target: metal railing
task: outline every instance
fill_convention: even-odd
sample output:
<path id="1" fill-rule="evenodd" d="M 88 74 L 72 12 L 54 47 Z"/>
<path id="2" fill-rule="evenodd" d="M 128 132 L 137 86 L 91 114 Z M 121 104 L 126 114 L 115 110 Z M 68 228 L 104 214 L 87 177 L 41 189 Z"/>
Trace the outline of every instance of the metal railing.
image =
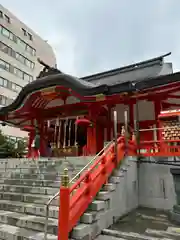
<path id="1" fill-rule="evenodd" d="M 99 155 L 103 153 L 103 151 L 104 151 L 115 141 L 114 139 L 112 140 L 105 146 L 104 147 L 101 151 L 92 158 L 80 171 L 70 180 L 69 185 L 73 183 L 74 181 L 75 180 L 80 177 L 83 172 L 94 162 Z M 49 207 L 52 201 L 56 199 L 60 194 L 60 189 L 54 196 L 50 198 L 48 202 L 46 204 L 46 215 L 44 231 L 44 240 L 47 240 L 48 229 L 48 225 L 49 211 Z"/>

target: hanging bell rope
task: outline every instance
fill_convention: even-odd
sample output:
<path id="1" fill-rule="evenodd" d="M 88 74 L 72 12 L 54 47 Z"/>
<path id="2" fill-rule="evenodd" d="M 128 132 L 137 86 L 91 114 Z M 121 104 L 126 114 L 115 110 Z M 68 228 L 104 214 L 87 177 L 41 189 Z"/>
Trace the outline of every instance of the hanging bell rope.
<path id="1" fill-rule="evenodd" d="M 66 137 L 67 133 L 67 123 L 68 119 L 66 119 L 64 123 L 64 137 L 63 148 L 67 147 L 66 146 L 66 139 L 67 135 Z"/>
<path id="2" fill-rule="evenodd" d="M 71 136 L 72 124 L 72 120 L 73 119 L 69 120 L 69 133 L 68 146 L 71 146 Z"/>
<path id="3" fill-rule="evenodd" d="M 61 131 L 62 121 L 59 119 L 58 118 L 59 122 L 58 135 L 58 148 L 62 147 L 61 146 Z"/>
<path id="4" fill-rule="evenodd" d="M 77 146 L 77 131 L 78 127 L 76 123 L 78 119 L 78 117 L 76 117 L 76 120 L 74 124 L 75 124 L 75 135 L 74 142 L 74 146 Z"/>

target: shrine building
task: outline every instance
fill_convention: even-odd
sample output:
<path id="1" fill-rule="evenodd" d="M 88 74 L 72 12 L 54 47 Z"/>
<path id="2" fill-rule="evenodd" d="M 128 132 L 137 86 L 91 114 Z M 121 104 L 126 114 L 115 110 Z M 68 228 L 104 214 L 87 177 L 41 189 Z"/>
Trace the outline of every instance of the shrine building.
<path id="1" fill-rule="evenodd" d="M 176 109 L 180 108 L 180 72 L 173 73 L 172 64 L 164 62 L 164 58 L 171 54 L 170 53 L 142 62 L 81 78 L 81 79 L 61 72 L 59 70 L 45 65 L 43 69 L 35 81 L 31 82 L 23 88 L 16 99 L 10 105 L 0 109 L 0 119 L 3 125 L 11 125 L 19 128 L 29 133 L 28 154 L 31 158 L 32 144 L 37 134 L 40 140 L 39 150 L 41 158 L 47 156 L 47 144 L 50 144 L 52 151 L 51 156 L 56 157 L 63 156 L 94 155 L 100 151 L 106 143 L 112 140 L 114 136 L 113 123 L 113 111 L 117 112 L 118 133 L 121 134 L 121 129 L 125 123 L 124 114 L 125 110 L 128 114 L 127 124 L 130 137 L 134 133 L 139 136 L 139 147 L 142 142 L 151 144 L 153 141 L 153 146 L 158 141 L 162 140 L 163 136 L 170 139 L 169 135 L 161 132 L 158 129 L 161 124 L 162 114 L 170 113 Z"/>

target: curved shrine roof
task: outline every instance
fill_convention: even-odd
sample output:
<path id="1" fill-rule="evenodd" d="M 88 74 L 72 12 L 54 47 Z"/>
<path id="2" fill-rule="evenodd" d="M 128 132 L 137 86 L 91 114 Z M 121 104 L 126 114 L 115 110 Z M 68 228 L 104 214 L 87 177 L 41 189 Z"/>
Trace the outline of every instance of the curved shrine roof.
<path id="1" fill-rule="evenodd" d="M 96 103 L 102 101 L 108 101 L 114 99 L 120 99 L 120 95 L 128 95 L 128 98 L 133 97 L 135 93 L 141 95 L 145 96 L 155 88 L 159 91 L 160 86 L 169 86 L 180 81 L 180 73 L 171 74 L 153 77 L 149 77 L 140 81 L 138 79 L 122 82 L 99 84 L 95 84 L 84 79 L 80 79 L 63 73 L 56 69 L 49 68 L 47 72 L 43 70 L 40 74 L 39 78 L 25 86 L 21 91 L 13 103 L 0 109 L 0 120 L 19 126 L 23 126 L 25 124 L 30 124 L 30 118 L 36 118 L 36 114 L 45 114 L 44 118 L 50 115 L 47 114 L 63 116 L 63 112 L 67 111 L 72 114 L 76 115 L 78 111 L 83 111 L 88 109 L 89 104 Z"/>

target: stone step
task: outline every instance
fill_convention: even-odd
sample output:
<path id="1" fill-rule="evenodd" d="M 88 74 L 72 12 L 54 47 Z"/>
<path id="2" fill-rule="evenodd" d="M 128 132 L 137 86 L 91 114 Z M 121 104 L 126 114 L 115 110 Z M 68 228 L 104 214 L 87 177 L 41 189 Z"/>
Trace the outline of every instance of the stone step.
<path id="1" fill-rule="evenodd" d="M 30 165 L 18 164 L 20 165 L 12 166 L 4 166 L 0 168 L 0 172 L 7 171 L 7 172 L 12 170 L 16 171 L 20 171 L 20 170 L 22 171 L 26 169 L 39 169 L 41 170 L 46 169 L 51 170 L 55 169 L 59 170 L 59 169 L 63 170 L 64 168 L 68 168 L 70 170 L 75 170 L 76 168 L 78 169 L 82 169 L 82 167 L 80 167 L 80 168 L 75 165 L 73 166 L 70 165 L 70 166 L 66 164 L 67 165 L 61 164 L 62 165 L 58 164 L 52 165 L 45 166 L 47 165 Z"/>
<path id="2" fill-rule="evenodd" d="M 100 211 L 105 209 L 106 208 L 106 204 L 105 201 L 95 200 L 93 201 L 91 201 L 93 202 L 89 205 L 88 210 L 93 211 Z"/>
<path id="3" fill-rule="evenodd" d="M 103 189 L 103 191 L 109 191 L 107 192 L 115 191 L 116 187 L 116 184 L 110 183 L 106 183 L 108 184 L 104 184 Z"/>
<path id="4" fill-rule="evenodd" d="M 15 201 L 19 201 L 28 203 L 45 204 L 46 204 L 51 197 L 53 197 L 53 195 L 49 196 L 51 195 L 34 194 L 30 194 L 9 192 L 6 192 L 2 193 L 1 191 L 0 195 L 0 199 L 4 200 Z M 59 200 L 58 198 L 55 200 L 53 200 L 51 205 L 55 205 L 58 206 L 59 204 Z"/>
<path id="5" fill-rule="evenodd" d="M 158 237 L 165 238 L 163 237 L 170 238 L 175 240 L 179 240 L 180 238 L 180 234 L 166 231 L 160 230 L 150 229 L 146 229 L 145 233 L 150 236 Z"/>
<path id="6" fill-rule="evenodd" d="M 50 173 L 48 174 L 53 174 L 54 172 L 60 175 L 61 173 L 62 175 L 63 171 L 61 172 L 57 171 L 59 170 L 55 171 L 54 169 L 51 170 L 50 168 L 50 170 L 46 168 L 41 168 L 41 169 L 36 167 L 33 167 L 29 168 L 21 168 L 17 169 L 11 168 L 13 169 L 7 169 L 10 170 L 5 172 L 4 170 L 2 171 L 0 171 L 0 176 L 2 176 L 4 174 L 8 175 L 9 173 L 9 175 L 12 174 L 37 174 L 42 173 L 40 174 L 45 174 Z"/>
<path id="7" fill-rule="evenodd" d="M 125 173 L 124 175 L 124 172 L 119 169 L 114 169 L 112 175 L 112 176 L 117 177 L 124 177 Z"/>
<path id="8" fill-rule="evenodd" d="M 42 177 L 40 178 L 44 177 L 44 179 L 48 180 L 48 178 L 50 179 L 58 177 L 60 178 L 63 174 L 63 170 L 62 172 L 55 171 L 51 172 L 49 171 L 45 173 L 39 172 L 35 173 L 31 172 L 25 173 L 13 173 L 9 176 L 11 177 L 18 178 L 25 178 L 27 179 L 31 177 L 32 179 L 40 177 Z M 79 171 L 73 171 L 75 172 L 69 171 L 69 173 L 68 173 L 70 178 L 74 177 L 78 172 Z"/>
<path id="9" fill-rule="evenodd" d="M 97 200 L 103 200 L 104 201 L 110 199 L 110 195 L 109 191 L 103 191 L 103 190 L 99 192 L 96 197 Z"/>
<path id="10" fill-rule="evenodd" d="M 56 176 L 56 173 L 51 175 L 52 174 L 32 174 L 28 173 L 30 174 L 12 174 L 8 176 L 5 175 L 7 174 L 3 174 L 2 177 L 2 179 L 12 179 L 10 178 L 15 179 L 30 179 L 45 180 L 59 180 L 57 181 L 61 180 L 61 176 Z M 1 176 L 0 178 L 1 180 Z"/>
<path id="11" fill-rule="evenodd" d="M 177 212 L 171 211 L 169 213 L 169 217 L 170 221 L 171 221 L 177 224 L 180 224 L 180 212 L 176 211 Z"/>
<path id="12" fill-rule="evenodd" d="M 43 232 L 45 227 L 46 218 L 37 216 L 24 214 L 13 212 L 0 210 L 0 223 L 5 224 L 12 225 L 18 227 L 26 228 L 32 230 Z M 57 219 L 49 218 L 48 219 L 48 233 L 54 234 L 57 235 L 57 231 L 58 221 Z"/>
<path id="13" fill-rule="evenodd" d="M 36 231 L 28 230 L 27 229 L 14 226 L 6 224 L 0 224 L 0 239 L 5 240 L 29 240 L 44 240 L 44 232 L 40 232 Z M 47 236 L 47 240 L 57 240 L 57 236 L 56 235 L 48 234 Z"/>
<path id="14" fill-rule="evenodd" d="M 125 238 L 119 238 L 118 236 L 118 238 L 106 235 L 104 235 L 100 234 L 96 239 L 97 240 L 125 240 Z"/>
<path id="15" fill-rule="evenodd" d="M 180 205 L 174 205 L 173 207 L 173 211 L 180 214 Z"/>
<path id="16" fill-rule="evenodd" d="M 36 160 L 30 159 L 20 159 L 14 158 L 16 159 L 1 159 L 1 161 L 0 165 L 8 164 L 14 165 L 12 166 L 19 164 L 28 164 L 26 165 L 35 164 L 53 164 L 60 163 L 72 165 L 84 166 L 94 157 L 92 156 L 88 157 L 81 156 L 77 156 L 79 157 L 70 157 L 66 159 L 62 158 L 50 159 L 34 159 Z"/>
<path id="17" fill-rule="evenodd" d="M 34 215 L 45 217 L 46 215 L 46 207 L 45 205 L 29 203 L 24 202 L 12 201 L 4 200 L 0 200 L 0 210 L 4 210 L 14 212 L 21 213 L 25 214 Z M 59 207 L 57 206 L 51 206 L 50 204 L 49 209 L 49 217 L 52 218 L 58 218 Z"/>
<path id="18" fill-rule="evenodd" d="M 171 234 L 172 233 L 178 234 L 179 236 L 179 240 L 180 238 L 180 227 L 176 227 L 178 226 L 174 227 L 168 227 L 167 232 Z"/>
<path id="19" fill-rule="evenodd" d="M 122 175 L 121 177 L 117 176 L 119 177 L 115 176 L 111 176 L 109 179 L 109 183 L 113 183 L 117 184 L 121 181 Z"/>
<path id="20" fill-rule="evenodd" d="M 39 162 L 38 161 L 26 162 L 21 162 L 15 161 L 17 162 L 0 162 L 0 169 L 5 169 L 12 168 L 17 169 L 15 168 L 30 167 L 44 167 L 59 166 L 63 165 L 65 166 L 70 165 L 68 166 L 73 166 L 73 164 L 71 165 L 68 163 L 64 163 L 61 161 L 49 161 L 41 162 L 43 161 Z"/>
<path id="21" fill-rule="evenodd" d="M 159 239 L 166 240 L 173 240 L 172 238 L 168 238 L 164 237 L 160 238 L 161 237 L 148 236 L 144 234 L 141 234 L 133 232 L 125 232 L 113 230 L 108 229 L 104 229 L 102 232 L 103 235 L 110 236 L 118 238 L 120 238 L 118 237 L 130 240 L 161 240 Z"/>
<path id="22" fill-rule="evenodd" d="M 32 168 L 31 169 L 25 168 L 27 169 L 15 169 L 17 170 L 12 169 L 8 171 L 0 171 L 0 178 L 6 177 L 10 177 L 14 175 L 16 176 L 17 174 L 17 176 L 22 174 L 23 175 L 30 174 L 28 175 L 32 174 L 37 175 L 35 174 L 53 175 L 62 176 L 64 172 L 64 168 L 62 169 L 46 169 L 48 168 L 44 169 Z M 76 173 L 77 174 L 80 170 L 77 169 L 73 170 L 70 169 L 68 173 L 71 177 L 72 172 L 74 174 Z"/>
<path id="23" fill-rule="evenodd" d="M 9 192 L 24 193 L 39 194 L 48 195 L 52 195 L 56 194 L 59 190 L 59 187 L 54 188 L 42 187 L 23 186 L 21 185 L 0 185 L 0 192 Z"/>
<path id="24" fill-rule="evenodd" d="M 43 180 L 27 179 L 1 179 L 0 182 L 0 184 L 13 185 L 22 185 L 33 186 L 50 187 L 60 187 L 61 182 L 59 181 L 47 180 Z"/>

